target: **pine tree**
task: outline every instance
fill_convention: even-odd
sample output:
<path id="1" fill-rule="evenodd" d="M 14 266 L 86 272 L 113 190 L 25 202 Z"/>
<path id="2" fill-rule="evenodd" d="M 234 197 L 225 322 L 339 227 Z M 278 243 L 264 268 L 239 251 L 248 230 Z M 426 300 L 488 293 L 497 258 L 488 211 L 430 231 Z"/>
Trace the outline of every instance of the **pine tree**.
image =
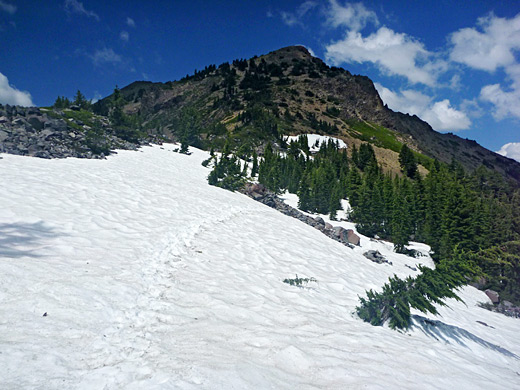
<path id="1" fill-rule="evenodd" d="M 329 216 L 331 220 L 336 220 L 337 214 L 337 210 L 341 209 L 341 190 L 340 183 L 338 182 L 337 181 L 333 188 L 330 199 L 329 206 Z"/>
<path id="2" fill-rule="evenodd" d="M 90 103 L 81 92 L 79 89 L 78 91 L 77 91 L 72 104 L 76 105 L 82 109 L 87 109 L 90 107 Z"/>
<path id="3" fill-rule="evenodd" d="M 313 209 L 310 191 L 309 179 L 308 177 L 309 173 L 307 171 L 303 174 L 297 194 L 299 199 L 298 204 L 298 209 L 305 211 L 310 211 Z"/>
<path id="4" fill-rule="evenodd" d="M 401 167 L 401 171 L 408 177 L 415 178 L 417 171 L 417 164 L 413 153 L 406 144 L 403 144 L 399 156 L 399 162 Z"/>
<path id="5" fill-rule="evenodd" d="M 253 161 L 252 166 L 251 177 L 255 177 L 258 173 L 258 157 L 256 151 L 257 150 L 253 150 L 253 154 L 252 159 Z"/>

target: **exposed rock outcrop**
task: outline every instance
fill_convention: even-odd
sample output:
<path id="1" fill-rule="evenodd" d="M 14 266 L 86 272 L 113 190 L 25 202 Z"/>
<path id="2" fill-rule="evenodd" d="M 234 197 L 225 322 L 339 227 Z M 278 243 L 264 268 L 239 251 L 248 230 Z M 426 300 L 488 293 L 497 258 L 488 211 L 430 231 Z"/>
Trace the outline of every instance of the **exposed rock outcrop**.
<path id="1" fill-rule="evenodd" d="M 315 228 L 331 238 L 351 248 L 355 245 L 360 245 L 360 239 L 353 230 L 340 227 L 334 227 L 330 224 L 325 222 L 321 217 L 314 218 L 306 215 L 298 210 L 286 204 L 275 194 L 260 184 L 248 184 L 241 192 L 255 200 L 258 201 L 287 215 L 297 219 Z"/>
<path id="2" fill-rule="evenodd" d="M 0 105 L 0 153 L 4 153 L 45 158 L 65 158 L 69 157 L 86 158 L 103 158 L 114 149 L 137 149 L 139 145 L 118 138 L 114 133 L 107 118 L 101 117 L 95 117 L 96 129 L 74 118 L 67 118 L 64 112 L 34 107 L 25 107 L 5 105 Z"/>

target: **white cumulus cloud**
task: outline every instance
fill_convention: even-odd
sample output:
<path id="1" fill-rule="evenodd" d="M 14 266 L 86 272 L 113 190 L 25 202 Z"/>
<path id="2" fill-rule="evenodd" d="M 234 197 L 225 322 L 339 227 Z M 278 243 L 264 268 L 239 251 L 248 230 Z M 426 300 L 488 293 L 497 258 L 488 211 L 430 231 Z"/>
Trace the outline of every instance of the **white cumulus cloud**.
<path id="1" fill-rule="evenodd" d="M 496 152 L 502 155 L 513 159 L 519 162 L 520 162 L 520 142 L 515 142 L 517 143 L 508 143 L 502 146 L 500 150 Z"/>
<path id="2" fill-rule="evenodd" d="M 416 115 L 431 125 L 435 130 L 444 131 L 456 131 L 468 129 L 471 125 L 471 121 L 466 113 L 453 107 L 448 99 L 434 102 L 433 98 L 415 90 L 403 90 L 395 92 L 385 87 L 378 83 L 374 83 L 383 101 L 391 109 L 412 115 Z"/>
<path id="3" fill-rule="evenodd" d="M 473 68 L 488 71 L 494 71 L 500 67 L 505 67 L 516 63 L 514 52 L 520 49 L 520 14 L 511 19 L 500 18 L 491 14 L 483 18 L 478 19 L 477 23 L 481 31 L 476 28 L 464 28 L 452 34 L 450 38 L 452 46 L 450 56 L 453 61 L 465 64 Z"/>
<path id="4" fill-rule="evenodd" d="M 342 6 L 335 0 L 330 0 L 328 8 L 326 12 L 327 16 L 327 21 L 332 27 L 336 28 L 342 26 L 354 31 L 361 31 L 368 23 L 372 23 L 377 26 L 379 23 L 377 16 L 373 11 L 369 10 L 361 3 L 352 3 L 354 4 L 347 3 Z"/>
<path id="5" fill-rule="evenodd" d="M 441 72 L 446 71 L 447 63 L 442 60 L 436 59 L 434 55 L 426 49 L 422 43 L 407 34 L 395 32 L 387 27 L 381 27 L 374 33 L 364 37 L 360 32 L 352 30 L 347 32 L 345 38 L 329 45 L 326 48 L 326 59 L 336 65 L 355 62 L 360 63 L 369 62 L 375 64 L 382 72 L 392 76 L 397 75 L 407 78 L 410 83 L 420 83 L 432 87 L 436 85 L 437 78 Z"/>
<path id="6" fill-rule="evenodd" d="M 0 72 L 0 103 L 5 104 L 25 106 L 34 106 L 30 93 L 25 91 L 21 91 L 10 85 L 7 77 Z"/>
<path id="7" fill-rule="evenodd" d="M 17 8 L 15 5 L 5 2 L 0 0 L 0 10 L 1 10 L 8 13 L 12 15 L 13 14 L 16 12 Z"/>
<path id="8" fill-rule="evenodd" d="M 510 19 L 497 17 L 491 14 L 483 18 L 478 19 L 476 28 L 464 28 L 452 34 L 450 40 L 452 46 L 450 56 L 452 60 L 466 65 L 471 68 L 494 73 L 498 69 L 503 69 L 510 83 L 506 88 L 499 84 L 492 84 L 482 87 L 479 97 L 481 101 L 493 104 L 492 115 L 498 120 L 508 117 L 520 118 L 520 64 L 517 59 L 517 55 L 520 50 L 520 14 Z"/>
<path id="9" fill-rule="evenodd" d="M 128 17 L 127 16 L 126 23 L 129 27 L 134 27 L 136 26 L 135 22 L 132 18 Z"/>

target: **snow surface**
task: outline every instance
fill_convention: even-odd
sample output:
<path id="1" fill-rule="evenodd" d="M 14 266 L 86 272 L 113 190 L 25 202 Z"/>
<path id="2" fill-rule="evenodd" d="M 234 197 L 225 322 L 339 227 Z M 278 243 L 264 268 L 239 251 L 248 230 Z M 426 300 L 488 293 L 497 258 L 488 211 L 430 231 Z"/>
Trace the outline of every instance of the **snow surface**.
<path id="1" fill-rule="evenodd" d="M 306 134 L 308 138 L 308 145 L 311 152 L 315 152 L 319 151 L 321 143 L 326 143 L 330 140 L 337 142 L 340 148 L 347 148 L 347 144 L 342 140 L 338 138 L 334 137 L 321 135 L 317 134 Z M 298 135 L 296 136 L 288 136 L 284 139 L 289 143 L 294 140 L 298 140 L 302 135 Z M 316 142 L 318 142 L 318 146 L 316 146 Z"/>
<path id="2" fill-rule="evenodd" d="M 414 259 L 391 253 L 391 244 L 362 238 L 362 248 L 351 249 L 332 240 L 315 229 L 244 196 L 207 185 L 208 169 L 200 165 L 209 155 L 196 149 L 191 156 L 171 152 L 175 145 L 144 147 L 139 152 L 121 151 L 105 160 L 66 159 L 52 160 L 6 155 L 0 161 L 0 342 L 0 389 L 11 389 L 359 389 L 429 388 L 488 389 L 520 388 L 520 344 L 518 340 L 520 321 L 477 307 L 478 301 L 488 301 L 484 293 L 469 287 L 460 292 L 466 304 L 453 302 L 429 323 L 419 318 L 410 332 L 403 333 L 365 323 L 353 314 L 359 296 L 368 288 L 378 289 L 392 273 L 402 276 L 415 273 L 404 265 L 432 262 L 428 257 Z M 367 249 L 379 249 L 394 265 L 372 263 L 361 255 Z M 281 282 L 296 275 L 319 280 L 302 289 Z"/>

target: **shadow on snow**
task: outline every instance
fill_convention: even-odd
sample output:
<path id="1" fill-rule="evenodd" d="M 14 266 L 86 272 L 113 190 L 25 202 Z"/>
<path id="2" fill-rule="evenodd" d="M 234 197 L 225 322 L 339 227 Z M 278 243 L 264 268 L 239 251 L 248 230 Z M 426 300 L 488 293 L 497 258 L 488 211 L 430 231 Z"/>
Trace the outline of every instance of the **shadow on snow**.
<path id="1" fill-rule="evenodd" d="M 40 248 L 39 246 L 44 240 L 57 236 L 55 230 L 48 226 L 42 221 L 34 223 L 0 223 L 0 257 L 12 258 L 31 257 L 42 257 L 42 255 L 37 253 Z"/>
<path id="2" fill-rule="evenodd" d="M 446 324 L 441 321 L 429 319 L 418 315 L 413 315 L 414 324 L 413 327 L 418 328 L 425 334 L 438 340 L 441 340 L 449 344 L 453 343 L 453 342 L 467 348 L 466 342 L 470 341 L 484 347 L 500 353 L 508 357 L 511 357 L 520 360 L 519 356 L 498 345 L 488 342 L 466 330 L 455 326 Z"/>

